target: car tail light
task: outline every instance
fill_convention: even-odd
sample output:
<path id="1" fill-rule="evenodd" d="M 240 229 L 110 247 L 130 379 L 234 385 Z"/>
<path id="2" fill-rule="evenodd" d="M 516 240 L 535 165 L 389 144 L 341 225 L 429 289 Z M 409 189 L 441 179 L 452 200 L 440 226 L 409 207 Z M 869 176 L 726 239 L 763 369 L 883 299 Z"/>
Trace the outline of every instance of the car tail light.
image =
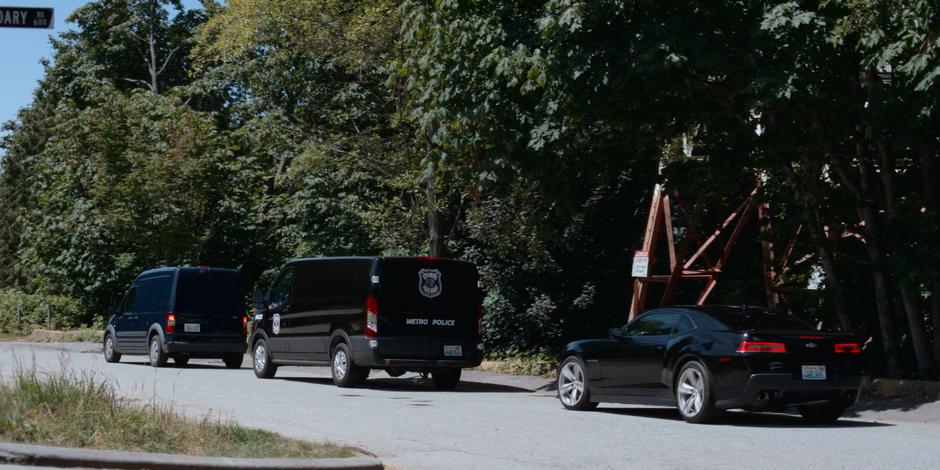
<path id="1" fill-rule="evenodd" d="M 838 354 L 861 354 L 862 350 L 859 343 L 837 343 L 834 347 L 834 352 Z"/>
<path id="2" fill-rule="evenodd" d="M 248 319 L 247 315 L 243 315 L 242 320 L 242 333 L 243 335 L 247 335 L 248 331 Z"/>
<path id="3" fill-rule="evenodd" d="M 748 341 L 743 341 L 738 347 L 736 351 L 740 353 L 786 353 L 786 347 L 784 343 L 774 342 Z"/>
<path id="4" fill-rule="evenodd" d="M 175 314 L 169 312 L 166 319 L 166 333 L 171 334 L 175 332 L 175 328 L 176 320 Z"/>
<path id="5" fill-rule="evenodd" d="M 366 312 L 366 322 L 365 333 L 366 337 L 373 338 L 377 337 L 378 333 L 378 319 L 379 311 L 377 298 L 373 294 L 369 294 L 366 299 L 366 304 L 365 308 Z"/>

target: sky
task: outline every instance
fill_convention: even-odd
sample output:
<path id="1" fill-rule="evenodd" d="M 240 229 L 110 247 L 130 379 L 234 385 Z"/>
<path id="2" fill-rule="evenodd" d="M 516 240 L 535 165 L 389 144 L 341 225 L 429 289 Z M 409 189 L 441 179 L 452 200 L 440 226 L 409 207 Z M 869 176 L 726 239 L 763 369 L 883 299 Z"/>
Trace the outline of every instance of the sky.
<path id="1" fill-rule="evenodd" d="M 84 0 L 0 0 L 0 5 L 9 6 L 54 7 L 54 29 L 36 29 L 0 28 L 0 122 L 5 122 L 15 118 L 18 109 L 28 105 L 32 100 L 33 93 L 44 71 L 39 61 L 43 58 L 52 59 L 52 50 L 49 40 L 50 35 L 56 35 L 75 26 L 65 21 L 75 9 L 89 2 Z M 188 8 L 199 7 L 199 1 L 192 0 L 182 2 Z"/>

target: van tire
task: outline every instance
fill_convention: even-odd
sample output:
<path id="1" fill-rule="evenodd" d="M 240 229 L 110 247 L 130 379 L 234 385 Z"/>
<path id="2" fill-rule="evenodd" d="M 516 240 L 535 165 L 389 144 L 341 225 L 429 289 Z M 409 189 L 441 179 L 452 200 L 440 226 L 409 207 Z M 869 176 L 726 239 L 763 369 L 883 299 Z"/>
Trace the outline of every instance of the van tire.
<path id="1" fill-rule="evenodd" d="M 256 377 L 264 379 L 269 379 L 274 377 L 278 368 L 273 362 L 265 339 L 259 339 L 254 344 L 252 350 L 252 359 L 253 367 Z"/>
<path id="2" fill-rule="evenodd" d="M 165 367 L 168 360 L 168 355 L 163 351 L 161 343 L 160 336 L 155 334 L 150 337 L 149 346 L 149 354 L 150 364 L 154 367 Z"/>
<path id="3" fill-rule="evenodd" d="M 441 390 L 452 390 L 458 386 L 461 376 L 462 369 L 457 368 L 455 369 L 451 369 L 432 372 L 432 382 L 435 388 Z"/>
<path id="4" fill-rule="evenodd" d="M 103 343 L 103 349 L 106 362 L 111 363 L 116 363 L 120 361 L 121 357 L 121 353 L 117 352 L 115 342 L 112 334 L 108 332 L 105 336 Z"/>
<path id="5" fill-rule="evenodd" d="M 237 354 L 229 354 L 225 355 L 222 359 L 226 367 L 230 369 L 240 369 L 243 362 L 243 356 L 242 352 Z"/>
<path id="6" fill-rule="evenodd" d="M 335 385 L 345 388 L 356 387 L 360 385 L 367 377 L 370 369 L 354 365 L 349 346 L 344 343 L 339 343 L 333 348 L 330 365 L 332 378 Z"/>
<path id="7" fill-rule="evenodd" d="M 184 367 L 188 364 L 190 357 L 184 354 L 178 354 L 173 356 L 174 366 L 177 367 Z"/>

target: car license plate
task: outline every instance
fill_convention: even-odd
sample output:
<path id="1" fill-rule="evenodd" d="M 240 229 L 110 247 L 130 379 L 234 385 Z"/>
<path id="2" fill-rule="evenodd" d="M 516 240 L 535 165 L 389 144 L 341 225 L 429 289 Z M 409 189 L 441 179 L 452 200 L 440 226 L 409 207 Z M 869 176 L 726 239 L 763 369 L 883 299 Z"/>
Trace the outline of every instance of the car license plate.
<path id="1" fill-rule="evenodd" d="M 826 380 L 826 367 L 821 365 L 802 365 L 802 376 L 803 380 Z"/>
<path id="2" fill-rule="evenodd" d="M 444 356 L 462 356 L 462 345 L 444 345 Z"/>
<path id="3" fill-rule="evenodd" d="M 197 333 L 201 331 L 200 324 L 198 323 L 185 323 L 184 326 L 184 331 L 188 333 Z"/>

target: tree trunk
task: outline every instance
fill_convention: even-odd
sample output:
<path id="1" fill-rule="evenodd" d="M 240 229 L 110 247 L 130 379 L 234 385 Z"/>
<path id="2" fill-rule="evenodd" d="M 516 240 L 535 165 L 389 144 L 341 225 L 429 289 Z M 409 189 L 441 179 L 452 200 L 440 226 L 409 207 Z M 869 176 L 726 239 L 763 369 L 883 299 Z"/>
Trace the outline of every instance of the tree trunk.
<path id="1" fill-rule="evenodd" d="M 931 307 L 933 323 L 933 352 L 935 364 L 937 364 L 940 368 L 940 282 L 934 282 L 931 293 Z"/>
<path id="2" fill-rule="evenodd" d="M 429 255 L 436 257 L 446 257 L 446 248 L 443 223 L 441 215 L 437 205 L 436 182 L 436 178 L 432 170 L 425 182 L 425 187 L 428 207 L 427 208 L 427 222 L 429 238 Z"/>
<path id="3" fill-rule="evenodd" d="M 923 196 L 928 213 L 938 218 L 937 222 L 940 223 L 940 190 L 937 186 L 940 179 L 940 160 L 937 153 L 938 146 L 937 139 L 932 132 L 932 126 L 937 123 L 932 123 L 924 128 L 919 135 L 917 145 L 921 158 L 921 167 L 923 182 Z M 930 302 L 933 330 L 933 357 L 935 366 L 940 370 L 940 279 L 935 277 L 930 281 Z"/>
<path id="4" fill-rule="evenodd" d="M 808 221 L 811 226 L 811 234 L 819 256 L 826 278 L 826 282 L 827 292 L 830 296 L 842 331 L 854 331 L 854 323 L 848 309 L 841 280 L 836 267 L 834 252 L 829 241 L 822 232 L 822 228 L 816 216 L 815 220 Z"/>
<path id="5" fill-rule="evenodd" d="M 889 375 L 895 377 L 900 376 L 901 370 L 899 361 L 896 328 L 892 312 L 890 291 L 888 287 L 888 276 L 886 271 L 881 226 L 875 206 L 874 169 L 869 159 L 865 158 L 866 152 L 863 142 L 858 142 L 855 147 L 859 157 L 860 194 L 862 198 L 860 211 L 864 222 L 869 234 L 866 245 L 872 267 L 872 274 L 886 366 Z"/>

